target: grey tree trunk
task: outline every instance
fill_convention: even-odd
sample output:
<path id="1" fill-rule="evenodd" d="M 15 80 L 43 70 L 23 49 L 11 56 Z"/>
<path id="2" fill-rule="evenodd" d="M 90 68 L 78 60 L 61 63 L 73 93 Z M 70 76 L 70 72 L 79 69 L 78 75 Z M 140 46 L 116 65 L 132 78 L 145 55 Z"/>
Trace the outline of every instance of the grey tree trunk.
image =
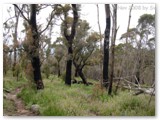
<path id="1" fill-rule="evenodd" d="M 112 18 L 113 21 L 112 32 L 111 47 L 111 57 L 110 60 L 111 58 L 110 66 L 110 70 L 111 68 L 110 73 L 110 79 L 108 93 L 110 96 L 112 92 L 112 88 L 114 73 L 114 59 L 115 47 L 115 43 L 117 31 L 117 4 L 116 4 L 114 5 L 113 6 L 113 20 Z"/>

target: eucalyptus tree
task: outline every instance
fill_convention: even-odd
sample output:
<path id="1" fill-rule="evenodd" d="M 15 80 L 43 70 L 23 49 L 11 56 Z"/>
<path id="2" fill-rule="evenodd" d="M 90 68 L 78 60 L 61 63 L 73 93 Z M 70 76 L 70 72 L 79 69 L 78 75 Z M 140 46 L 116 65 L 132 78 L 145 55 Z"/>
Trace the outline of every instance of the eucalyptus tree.
<path id="1" fill-rule="evenodd" d="M 65 80 L 65 84 L 70 86 L 71 85 L 72 69 L 73 52 L 73 48 L 72 47 L 75 35 L 76 35 L 76 28 L 78 20 L 78 14 L 79 8 L 80 6 L 76 4 L 70 4 L 72 5 L 66 4 L 64 5 L 58 5 L 56 14 L 59 15 L 62 21 L 61 28 L 61 33 L 63 38 L 65 38 L 65 41 L 64 42 L 67 48 L 68 53 L 67 58 L 66 71 Z M 70 11 L 72 10 L 73 17 L 70 16 Z M 63 18 L 60 16 L 63 15 Z"/>
<path id="2" fill-rule="evenodd" d="M 83 72 L 83 70 L 85 67 L 86 66 L 90 66 L 94 64 L 93 60 L 89 58 L 91 57 L 91 56 L 94 52 L 98 46 L 97 43 L 100 38 L 100 35 L 96 32 L 91 32 L 93 33 L 89 33 L 91 34 L 86 37 L 86 38 L 76 42 L 74 45 L 75 45 L 74 48 L 75 46 L 73 54 L 73 63 L 75 67 L 75 69 L 78 74 L 81 78 L 84 84 L 88 85 L 87 79 L 86 78 Z M 94 59 L 96 59 L 95 57 Z"/>
<path id="3" fill-rule="evenodd" d="M 36 4 L 31 4 L 26 8 L 30 8 L 26 10 L 29 10 L 27 15 L 26 17 L 25 11 L 21 10 L 18 5 L 14 4 L 13 4 L 18 10 L 25 21 L 26 24 L 24 25 L 29 29 L 25 29 L 27 30 L 26 37 L 26 39 L 23 45 L 24 48 L 27 54 L 29 59 L 30 59 L 33 72 L 33 78 L 37 89 L 43 89 L 44 87 L 41 74 L 41 68 L 40 70 L 41 65 L 39 51 L 40 53 L 40 38 L 42 33 L 47 29 L 51 22 L 54 17 L 54 13 L 55 9 L 52 10 L 48 21 L 46 27 L 42 30 L 41 31 L 37 28 L 39 28 L 37 24 L 37 18 L 36 20 L 38 13 L 39 15 L 40 10 L 38 6 L 40 5 Z"/>

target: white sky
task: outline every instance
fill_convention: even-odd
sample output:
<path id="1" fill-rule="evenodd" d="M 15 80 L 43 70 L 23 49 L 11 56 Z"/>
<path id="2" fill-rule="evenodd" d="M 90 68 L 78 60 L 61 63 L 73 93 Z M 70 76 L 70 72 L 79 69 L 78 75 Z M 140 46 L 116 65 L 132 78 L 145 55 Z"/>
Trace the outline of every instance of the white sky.
<path id="1" fill-rule="evenodd" d="M 125 33 L 127 29 L 128 24 L 129 12 L 131 4 L 118 4 L 117 9 L 117 27 L 120 26 L 118 31 L 117 34 L 117 38 L 118 40 L 121 36 L 121 34 Z M 155 4 L 134 4 L 133 8 L 132 9 L 131 17 L 130 28 L 135 27 L 137 26 L 138 20 L 140 16 L 146 13 L 149 14 L 155 14 Z M 84 4 L 86 5 L 82 5 L 82 11 L 85 15 L 81 16 L 85 19 L 87 19 L 92 27 L 92 29 L 98 31 L 97 16 L 97 8 L 95 4 Z M 100 20 L 100 24 L 102 33 L 104 33 L 106 23 L 105 22 L 105 17 L 104 4 L 99 4 Z"/>
<path id="2" fill-rule="evenodd" d="M 119 29 L 117 33 L 116 43 L 117 43 L 121 42 L 118 40 L 121 36 L 122 34 L 126 32 L 128 24 L 129 12 L 131 4 L 118 4 L 117 13 L 117 28 L 119 25 Z M 92 30 L 99 32 L 97 21 L 97 8 L 96 4 L 82 4 L 81 9 L 81 14 L 80 18 L 88 21 L 90 25 Z M 140 16 L 146 13 L 149 14 L 155 14 L 155 4 L 134 4 L 132 10 L 131 17 L 130 28 L 135 27 L 136 27 L 138 20 Z M 105 22 L 105 15 L 104 4 L 99 4 L 99 16 L 102 35 L 104 32 L 106 23 Z M 49 8 L 47 9 L 42 10 L 41 14 L 37 17 L 37 20 L 41 25 L 42 23 L 44 28 L 46 25 L 46 19 L 51 11 L 52 9 Z M 8 7 L 11 6 L 13 7 L 13 5 L 5 5 L 7 4 L 3 5 L 3 22 L 7 20 L 9 17 L 7 10 Z M 55 40 L 57 36 L 57 32 L 61 31 L 60 30 L 59 27 L 53 27 L 54 34 L 53 35 L 52 40 Z M 21 31 L 24 28 L 22 24 L 23 23 L 19 23 L 19 29 L 17 30 Z M 19 31 L 19 35 L 24 38 L 23 33 L 22 35 Z M 20 19 L 20 21 L 23 21 L 23 19 Z"/>

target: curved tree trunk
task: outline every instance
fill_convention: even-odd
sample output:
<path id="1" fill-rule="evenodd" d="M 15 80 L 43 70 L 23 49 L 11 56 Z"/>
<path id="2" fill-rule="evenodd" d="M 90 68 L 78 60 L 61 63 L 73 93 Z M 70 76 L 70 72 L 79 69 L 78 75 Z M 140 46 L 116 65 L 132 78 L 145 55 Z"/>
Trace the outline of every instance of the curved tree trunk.
<path id="1" fill-rule="evenodd" d="M 85 85 L 88 85 L 88 83 L 82 71 L 82 69 L 80 69 L 79 68 L 78 73 L 82 80 Z"/>

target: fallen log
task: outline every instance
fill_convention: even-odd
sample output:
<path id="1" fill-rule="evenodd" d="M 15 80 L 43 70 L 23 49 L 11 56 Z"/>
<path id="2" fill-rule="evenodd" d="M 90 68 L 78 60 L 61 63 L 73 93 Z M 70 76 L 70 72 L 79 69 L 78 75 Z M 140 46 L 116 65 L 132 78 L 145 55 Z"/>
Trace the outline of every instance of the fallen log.
<path id="1" fill-rule="evenodd" d="M 126 86 L 122 86 L 125 88 L 130 90 L 137 91 L 133 94 L 136 95 L 138 95 L 143 93 L 155 96 L 155 89 L 153 88 L 139 88 L 141 87 L 137 88 L 133 88 Z"/>

